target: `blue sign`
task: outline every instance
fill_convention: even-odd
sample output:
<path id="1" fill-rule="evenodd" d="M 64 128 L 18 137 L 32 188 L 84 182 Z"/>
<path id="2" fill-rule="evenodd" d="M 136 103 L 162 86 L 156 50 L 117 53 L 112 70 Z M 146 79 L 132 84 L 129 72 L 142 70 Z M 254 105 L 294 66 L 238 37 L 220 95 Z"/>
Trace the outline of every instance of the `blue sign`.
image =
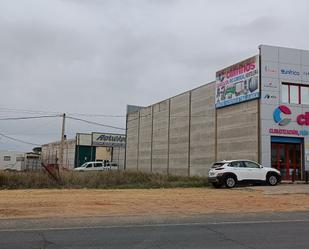
<path id="1" fill-rule="evenodd" d="M 246 95 L 245 95 L 228 100 L 226 100 L 222 102 L 220 102 L 215 105 L 217 107 L 215 108 L 220 108 L 226 106 L 235 104 L 259 98 L 260 96 L 260 92 L 256 92 L 258 93 L 254 93 Z"/>

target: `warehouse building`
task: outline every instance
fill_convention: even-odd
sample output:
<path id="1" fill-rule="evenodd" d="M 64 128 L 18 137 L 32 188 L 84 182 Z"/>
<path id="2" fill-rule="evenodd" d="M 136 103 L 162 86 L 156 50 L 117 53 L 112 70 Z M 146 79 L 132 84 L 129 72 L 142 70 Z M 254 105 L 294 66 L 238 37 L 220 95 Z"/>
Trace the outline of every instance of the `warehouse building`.
<path id="1" fill-rule="evenodd" d="M 119 165 L 119 169 L 124 169 L 125 143 L 125 135 L 121 134 L 104 133 L 96 132 L 89 133 L 77 133 L 75 139 L 65 139 L 62 149 L 63 151 L 63 160 L 64 168 L 73 169 L 80 166 L 86 162 L 93 161 L 111 161 L 115 162 Z M 55 164 L 59 163 L 61 145 L 60 147 L 60 141 L 56 141 L 58 142 L 54 142 L 42 145 L 42 162 L 47 165 L 48 164 Z"/>
<path id="2" fill-rule="evenodd" d="M 283 179 L 303 179 L 305 170 L 309 170 L 309 51 L 295 49 L 261 45 L 258 54 L 240 62 L 220 70 L 216 74 L 216 80 L 204 85 L 147 107 L 128 108 L 127 115 L 127 135 L 125 169 L 132 170 L 182 175 L 207 175 L 208 169 L 214 161 L 233 159 L 250 159 L 258 162 L 267 167 L 272 167 L 280 169 Z"/>
<path id="3" fill-rule="evenodd" d="M 19 171 L 32 171 L 41 170 L 41 161 L 40 154 L 35 152 L 26 152 L 8 151 L 4 150 L 6 151 L 0 151 L 0 170 Z"/>

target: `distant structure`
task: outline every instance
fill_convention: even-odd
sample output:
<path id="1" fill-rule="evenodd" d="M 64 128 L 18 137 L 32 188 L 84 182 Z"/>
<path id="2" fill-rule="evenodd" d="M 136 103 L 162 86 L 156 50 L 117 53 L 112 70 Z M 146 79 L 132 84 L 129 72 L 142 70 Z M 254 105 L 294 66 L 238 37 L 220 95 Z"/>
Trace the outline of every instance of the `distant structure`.
<path id="1" fill-rule="evenodd" d="M 0 170 L 17 171 L 32 171 L 41 170 L 41 161 L 40 154 L 35 152 L 30 152 L 24 153 L 26 152 L 8 151 L 0 151 Z"/>
<path id="2" fill-rule="evenodd" d="M 63 152 L 63 163 L 65 168 L 70 170 L 80 166 L 86 162 L 95 161 L 112 161 L 117 163 L 120 169 L 124 169 L 125 145 L 125 141 L 126 139 L 124 134 L 105 133 L 97 132 L 90 133 L 77 133 L 75 139 L 67 139 L 64 141 Z M 42 145 L 42 162 L 47 165 L 48 164 L 56 164 L 59 162 L 60 148 L 60 141 L 57 141 Z"/>

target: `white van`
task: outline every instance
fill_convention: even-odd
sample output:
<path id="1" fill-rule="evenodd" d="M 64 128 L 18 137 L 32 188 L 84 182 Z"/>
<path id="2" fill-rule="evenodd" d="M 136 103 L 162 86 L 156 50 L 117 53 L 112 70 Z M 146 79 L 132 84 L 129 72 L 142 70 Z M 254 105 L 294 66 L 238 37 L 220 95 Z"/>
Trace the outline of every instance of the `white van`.
<path id="1" fill-rule="evenodd" d="M 110 170 L 118 170 L 118 164 L 115 162 L 108 162 L 107 161 L 106 166 L 110 168 Z"/>
<path id="2" fill-rule="evenodd" d="M 74 171 L 78 171 L 80 172 L 87 171 L 105 171 L 114 170 L 118 170 L 118 165 L 115 163 L 111 162 L 107 162 L 105 163 L 101 161 L 96 161 L 94 162 L 87 162 L 82 165 L 82 166 L 75 168 L 74 167 Z"/>

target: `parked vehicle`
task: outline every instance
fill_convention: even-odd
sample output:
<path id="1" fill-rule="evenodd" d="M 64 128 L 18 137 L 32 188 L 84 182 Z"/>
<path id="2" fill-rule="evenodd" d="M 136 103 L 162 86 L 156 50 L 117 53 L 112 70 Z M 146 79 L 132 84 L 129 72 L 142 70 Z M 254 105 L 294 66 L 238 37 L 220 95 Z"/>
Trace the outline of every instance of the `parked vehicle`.
<path id="1" fill-rule="evenodd" d="M 257 163 L 253 161 L 247 160 L 231 160 L 229 161 L 222 161 L 214 163 L 209 171 L 208 176 L 208 180 L 215 188 L 219 188 L 224 185 L 229 188 L 235 187 L 238 183 L 242 182 L 247 183 L 266 183 L 269 185 L 273 186 L 277 184 L 281 181 L 281 177 L 280 172 L 276 169 L 268 167 L 264 167 Z"/>
<path id="2" fill-rule="evenodd" d="M 78 172 L 89 171 L 105 171 L 114 170 L 118 170 L 118 166 L 117 163 L 109 162 L 97 161 L 93 161 L 95 162 L 87 162 L 85 163 L 81 166 L 74 169 L 74 171 L 80 171 Z"/>
<path id="3" fill-rule="evenodd" d="M 108 166 L 110 170 L 118 170 L 118 164 L 115 162 L 107 162 L 106 165 L 107 168 Z"/>

